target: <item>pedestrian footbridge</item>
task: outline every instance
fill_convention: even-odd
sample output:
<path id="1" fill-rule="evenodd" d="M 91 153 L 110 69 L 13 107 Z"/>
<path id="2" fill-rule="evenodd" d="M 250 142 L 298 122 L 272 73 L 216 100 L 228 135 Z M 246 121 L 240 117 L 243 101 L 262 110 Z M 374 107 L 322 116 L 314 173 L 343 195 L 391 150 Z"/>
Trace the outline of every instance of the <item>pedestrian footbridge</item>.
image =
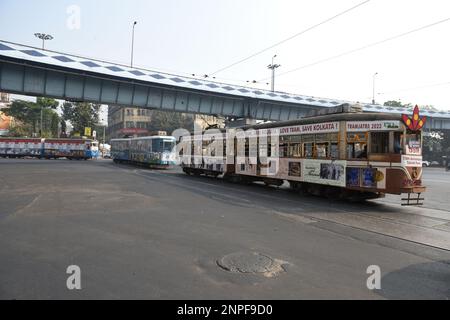
<path id="1" fill-rule="evenodd" d="M 349 102 L 345 101 L 263 90 L 182 76 L 126 66 L 119 64 L 51 51 L 0 40 L 0 91 L 26 95 L 50 97 L 72 101 L 83 101 L 102 104 L 128 106 L 192 113 L 216 115 L 238 118 L 246 118 L 275 121 L 297 119 L 305 116 L 313 110 L 335 107 Z M 429 117 L 428 127 L 435 129 L 450 129 L 450 112 L 423 111 L 422 114 Z M 393 108 L 376 105 L 362 105 L 365 112 L 411 113 L 403 108 Z"/>

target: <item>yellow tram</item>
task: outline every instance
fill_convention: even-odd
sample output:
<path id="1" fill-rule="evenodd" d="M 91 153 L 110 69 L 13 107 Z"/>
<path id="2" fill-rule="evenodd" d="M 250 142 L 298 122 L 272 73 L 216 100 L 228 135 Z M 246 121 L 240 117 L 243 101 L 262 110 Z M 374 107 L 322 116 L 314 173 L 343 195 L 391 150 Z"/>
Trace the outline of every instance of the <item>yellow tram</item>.
<path id="1" fill-rule="evenodd" d="M 417 106 L 411 116 L 385 113 L 363 113 L 355 106 L 341 106 L 334 109 L 331 113 L 304 118 L 299 120 L 261 124 L 237 129 L 208 131 L 182 138 L 184 145 L 181 151 L 183 171 L 188 174 L 199 175 L 222 176 L 226 179 L 245 182 L 262 181 L 269 185 L 282 185 L 286 180 L 292 188 L 319 195 L 366 199 L 382 197 L 386 194 L 407 194 L 402 205 L 420 205 L 423 200 L 420 195 L 427 190 L 422 181 L 422 137 L 421 130 L 425 124 L 425 117 L 421 118 Z M 187 148 L 191 151 L 190 156 L 186 157 Z"/>

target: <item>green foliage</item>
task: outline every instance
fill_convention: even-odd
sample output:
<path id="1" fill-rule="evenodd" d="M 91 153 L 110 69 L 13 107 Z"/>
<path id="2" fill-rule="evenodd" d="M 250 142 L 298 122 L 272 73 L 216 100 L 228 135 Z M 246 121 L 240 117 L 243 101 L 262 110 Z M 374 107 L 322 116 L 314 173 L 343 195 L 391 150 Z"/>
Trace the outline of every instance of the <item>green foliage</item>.
<path id="1" fill-rule="evenodd" d="M 431 161 L 436 161 L 441 162 L 443 156 L 450 157 L 450 132 L 447 130 L 440 132 L 432 132 L 430 136 L 423 136 L 423 155 L 424 159 Z"/>
<path id="2" fill-rule="evenodd" d="M 403 104 L 399 101 L 392 100 L 390 101 L 386 101 L 384 104 L 384 106 L 399 107 L 403 107 Z"/>
<path id="3" fill-rule="evenodd" d="M 98 124 L 99 120 L 99 116 L 101 105 L 88 103 L 75 103 L 65 102 L 62 109 L 63 111 L 63 119 L 70 122 L 73 127 L 73 131 L 83 134 L 85 127 L 89 127 L 94 128 Z"/>
<path id="4" fill-rule="evenodd" d="M 59 104 L 59 102 L 51 98 L 44 98 L 38 97 L 37 100 L 36 104 L 40 107 L 44 107 L 43 108 L 56 110 L 58 108 Z"/>
<path id="5" fill-rule="evenodd" d="M 11 131 L 10 135 L 15 136 L 33 136 L 34 134 L 39 135 L 39 134 L 43 137 L 58 137 L 58 128 L 59 116 L 55 110 L 59 104 L 57 100 L 46 98 L 38 98 L 36 103 L 28 101 L 17 100 L 12 102 L 10 108 L 4 110 L 6 115 L 14 117 L 16 120 L 16 126 Z M 41 112 L 42 114 L 42 132 L 40 132 L 41 124 Z"/>
<path id="6" fill-rule="evenodd" d="M 36 104 L 28 101 L 16 100 L 11 104 L 10 108 L 4 110 L 5 114 L 13 117 L 17 120 L 25 124 L 29 124 L 39 120 L 41 108 Z"/>
<path id="7" fill-rule="evenodd" d="M 384 106 L 396 107 L 403 108 L 411 108 L 413 107 L 412 104 L 408 103 L 409 104 L 404 104 L 400 101 L 392 100 L 388 101 L 387 100 L 384 104 Z"/>
<path id="8" fill-rule="evenodd" d="M 32 127 L 31 129 L 28 127 L 23 125 L 19 126 L 18 127 L 17 125 L 11 128 L 10 129 L 8 135 L 11 137 L 26 137 L 31 136 L 30 133 L 31 131 L 32 133 Z"/>
<path id="9" fill-rule="evenodd" d="M 65 120 L 64 119 L 60 119 L 61 123 L 60 121 L 61 129 L 61 133 L 64 135 L 66 135 L 67 131 L 67 125 Z"/>
<path id="10" fill-rule="evenodd" d="M 58 115 L 59 114 L 54 113 L 51 115 L 50 128 L 51 136 L 54 137 L 58 137 L 59 131 L 58 133 L 60 119 Z"/>
<path id="11" fill-rule="evenodd" d="M 150 123 L 150 131 L 166 131 L 169 135 L 177 129 L 182 128 L 189 130 L 193 130 L 193 124 L 194 126 L 193 118 L 187 115 L 180 113 L 176 112 L 154 111 L 152 115 L 152 119 Z"/>

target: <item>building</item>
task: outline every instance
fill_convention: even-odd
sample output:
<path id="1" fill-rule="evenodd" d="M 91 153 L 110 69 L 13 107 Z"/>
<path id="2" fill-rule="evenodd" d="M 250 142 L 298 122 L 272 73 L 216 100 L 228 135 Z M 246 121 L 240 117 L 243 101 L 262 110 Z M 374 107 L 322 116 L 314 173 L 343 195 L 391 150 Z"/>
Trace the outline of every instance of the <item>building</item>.
<path id="1" fill-rule="evenodd" d="M 136 108 L 116 106 L 109 106 L 108 115 L 108 127 L 106 132 L 107 140 L 128 137 L 135 137 L 151 135 L 154 130 L 169 130 L 169 128 L 152 128 L 151 125 L 153 113 L 153 110 L 147 109 Z M 225 120 L 214 116 L 198 114 L 184 114 L 185 117 L 191 118 L 195 124 L 205 130 L 212 127 L 223 128 L 225 125 Z M 193 127 L 184 129 L 192 131 Z"/>
<path id="2" fill-rule="evenodd" d="M 118 138 L 145 136 L 150 134 L 150 124 L 152 117 L 152 110 L 146 109 L 132 108 L 116 106 L 109 106 L 108 116 L 107 140 Z"/>
<path id="3" fill-rule="evenodd" d="M 14 123 L 14 119 L 12 117 L 6 116 L 4 112 L 1 111 L 5 109 L 5 108 L 9 108 L 9 107 L 11 103 L 9 94 L 5 93 L 0 93 L 0 136 L 4 136 L 8 135 L 11 127 Z"/>

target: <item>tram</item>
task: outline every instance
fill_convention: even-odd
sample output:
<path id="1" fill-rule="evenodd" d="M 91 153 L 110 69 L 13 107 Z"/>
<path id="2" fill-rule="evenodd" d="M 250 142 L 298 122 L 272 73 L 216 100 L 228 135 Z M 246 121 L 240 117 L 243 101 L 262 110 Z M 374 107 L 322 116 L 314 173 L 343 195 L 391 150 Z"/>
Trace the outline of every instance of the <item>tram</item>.
<path id="1" fill-rule="evenodd" d="M 280 186 L 287 181 L 291 188 L 318 195 L 343 198 L 370 199 L 384 197 L 385 194 L 406 194 L 407 198 L 402 198 L 402 205 L 422 205 L 423 199 L 420 195 L 427 190 L 422 181 L 422 138 L 421 129 L 425 126 L 426 117 L 420 117 L 419 108 L 414 108 L 413 116 L 383 113 L 363 113 L 361 107 L 344 105 L 333 109 L 327 114 L 312 116 L 297 120 L 262 124 L 236 129 L 223 130 L 208 137 L 208 132 L 198 135 L 193 135 L 180 139 L 186 145 L 191 144 L 192 158 L 186 158 L 182 149 L 180 154 L 183 171 L 190 175 L 207 175 L 216 177 L 221 176 L 225 179 L 238 182 L 250 182 L 261 181 L 268 185 Z M 223 146 L 223 154 L 217 147 L 219 141 Z"/>
<path id="2" fill-rule="evenodd" d="M 0 138 L 0 157 L 7 158 L 28 158 L 51 159 L 57 159 L 61 158 L 81 160 L 86 160 L 98 157 L 98 142 L 87 139 L 72 139 L 32 138 Z"/>
<path id="3" fill-rule="evenodd" d="M 176 154 L 175 150 L 176 144 L 176 138 L 169 136 L 151 136 L 149 137 L 115 139 L 111 140 L 111 155 L 115 163 L 127 163 L 149 167 L 157 169 L 167 169 L 176 164 Z"/>

